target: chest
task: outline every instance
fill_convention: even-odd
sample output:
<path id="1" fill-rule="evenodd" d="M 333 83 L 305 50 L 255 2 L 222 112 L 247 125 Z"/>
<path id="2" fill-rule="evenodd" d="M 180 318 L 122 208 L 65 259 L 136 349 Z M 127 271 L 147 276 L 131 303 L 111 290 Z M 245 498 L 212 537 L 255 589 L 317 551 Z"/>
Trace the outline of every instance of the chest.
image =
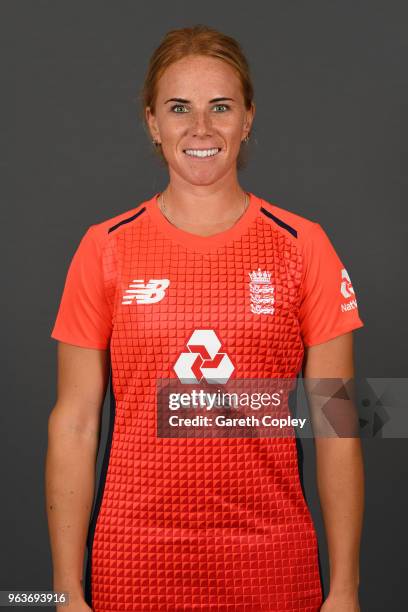
<path id="1" fill-rule="evenodd" d="M 113 330 L 113 343 L 130 353 L 149 358 L 155 363 L 159 360 L 161 365 L 174 361 L 178 353 L 188 347 L 190 339 L 198 337 L 196 331 L 205 330 L 218 347 L 211 352 L 227 351 L 234 362 L 238 362 L 257 375 L 260 370 L 266 371 L 270 365 L 280 363 L 280 372 L 284 363 L 298 363 L 301 346 L 297 317 L 302 267 L 298 253 L 279 242 L 268 249 L 258 242 L 244 246 L 238 244 L 208 254 L 189 252 L 174 244 L 157 254 L 153 244 L 131 251 L 123 250 L 118 260 L 115 295 Z"/>

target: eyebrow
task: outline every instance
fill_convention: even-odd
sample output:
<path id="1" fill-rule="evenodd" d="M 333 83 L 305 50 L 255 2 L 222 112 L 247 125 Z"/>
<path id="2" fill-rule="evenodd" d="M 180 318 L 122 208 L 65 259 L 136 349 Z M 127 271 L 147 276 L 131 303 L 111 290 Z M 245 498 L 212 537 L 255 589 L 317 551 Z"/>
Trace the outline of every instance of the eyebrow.
<path id="1" fill-rule="evenodd" d="M 167 100 L 163 103 L 165 104 L 170 101 L 172 101 L 182 103 L 190 103 L 190 101 L 186 99 L 180 98 L 171 98 Z M 217 97 L 219 98 L 214 98 L 209 101 L 209 103 L 221 102 L 222 101 L 226 100 L 235 101 L 231 98 L 225 97 Z"/>

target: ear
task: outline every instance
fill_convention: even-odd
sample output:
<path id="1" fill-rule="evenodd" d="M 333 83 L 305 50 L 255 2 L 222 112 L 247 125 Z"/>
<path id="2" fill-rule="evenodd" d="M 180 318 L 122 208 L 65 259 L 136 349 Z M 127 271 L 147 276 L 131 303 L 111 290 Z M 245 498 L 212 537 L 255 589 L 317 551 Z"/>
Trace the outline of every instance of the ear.
<path id="1" fill-rule="evenodd" d="M 255 114 L 256 107 L 254 102 L 252 102 L 251 107 L 250 109 L 246 110 L 245 115 L 243 130 L 243 137 L 245 137 L 250 133 L 252 126 Z"/>
<path id="2" fill-rule="evenodd" d="M 160 137 L 160 133 L 157 125 L 157 121 L 156 118 L 152 112 L 150 106 L 147 106 L 145 110 L 145 115 L 146 119 L 152 139 L 153 139 L 159 142 L 161 141 Z"/>

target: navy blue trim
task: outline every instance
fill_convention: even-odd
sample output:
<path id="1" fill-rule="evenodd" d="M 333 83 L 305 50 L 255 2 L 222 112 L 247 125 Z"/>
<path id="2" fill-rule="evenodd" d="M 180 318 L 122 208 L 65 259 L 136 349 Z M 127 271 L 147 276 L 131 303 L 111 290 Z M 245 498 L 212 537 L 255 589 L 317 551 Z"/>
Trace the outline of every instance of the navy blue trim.
<path id="1" fill-rule="evenodd" d="M 301 439 L 296 435 L 295 439 L 296 443 L 297 456 L 298 470 L 300 483 L 304 499 L 307 506 L 308 504 L 305 490 L 303 474 L 304 460 L 304 453 Z M 300 375 L 298 372 L 295 388 L 288 394 L 288 403 L 292 417 L 296 418 L 297 414 L 297 407 L 295 399 L 297 391 L 298 381 Z M 319 545 L 317 546 L 318 558 L 319 576 L 323 600 L 326 598 L 323 580 L 323 576 Z"/>
<path id="2" fill-rule="evenodd" d="M 318 559 L 319 575 L 323 602 L 326 598 L 326 595 L 324 586 L 323 581 L 323 575 L 321 561 L 319 545 L 318 547 Z"/>
<path id="3" fill-rule="evenodd" d="M 297 238 L 297 230 L 292 227 L 261 206 L 260 211 L 265 215 L 273 220 L 276 224 L 285 229 L 295 237 Z"/>
<path id="4" fill-rule="evenodd" d="M 303 476 L 304 455 L 302 443 L 300 438 L 296 436 L 296 441 L 298 461 L 298 465 L 299 477 L 302 490 L 306 505 L 308 505 L 305 490 Z M 323 575 L 321 562 L 320 551 L 319 545 L 317 546 L 318 558 L 319 577 L 323 598 L 323 602 L 325 598 L 323 579 Z"/>
<path id="5" fill-rule="evenodd" d="M 100 509 L 102 502 L 110 456 L 115 418 L 116 408 L 112 380 L 112 368 L 110 374 L 110 413 L 109 426 L 100 477 L 97 494 L 91 519 L 89 525 L 86 543 L 88 552 L 88 555 L 85 574 L 85 584 L 84 595 L 86 603 L 92 608 L 92 550 L 96 525 Z M 100 441 L 100 432 L 99 434 L 99 443 Z"/>
<path id="6" fill-rule="evenodd" d="M 130 217 L 123 220 L 119 222 L 113 226 L 108 229 L 108 233 L 115 230 L 116 229 L 122 225 L 128 223 L 132 221 L 143 213 L 146 209 L 146 207 L 143 207 L 142 209 Z"/>
<path id="7" fill-rule="evenodd" d="M 302 490 L 305 501 L 307 504 L 306 494 L 304 485 L 303 472 L 304 460 L 304 456 L 303 447 L 300 439 L 297 435 L 296 437 L 297 455 L 298 461 L 298 465 L 299 477 Z"/>

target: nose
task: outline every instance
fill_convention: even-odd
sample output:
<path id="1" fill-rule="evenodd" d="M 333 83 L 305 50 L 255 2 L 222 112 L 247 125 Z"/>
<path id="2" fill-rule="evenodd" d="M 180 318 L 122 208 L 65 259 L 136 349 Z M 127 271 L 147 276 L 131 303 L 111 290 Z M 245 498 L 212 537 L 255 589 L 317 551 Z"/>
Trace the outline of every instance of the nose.
<path id="1" fill-rule="evenodd" d="M 212 131 L 212 124 L 210 115 L 208 111 L 204 110 L 197 110 L 193 116 L 193 124 L 192 126 L 193 134 L 197 136 L 204 136 L 211 135 Z"/>

